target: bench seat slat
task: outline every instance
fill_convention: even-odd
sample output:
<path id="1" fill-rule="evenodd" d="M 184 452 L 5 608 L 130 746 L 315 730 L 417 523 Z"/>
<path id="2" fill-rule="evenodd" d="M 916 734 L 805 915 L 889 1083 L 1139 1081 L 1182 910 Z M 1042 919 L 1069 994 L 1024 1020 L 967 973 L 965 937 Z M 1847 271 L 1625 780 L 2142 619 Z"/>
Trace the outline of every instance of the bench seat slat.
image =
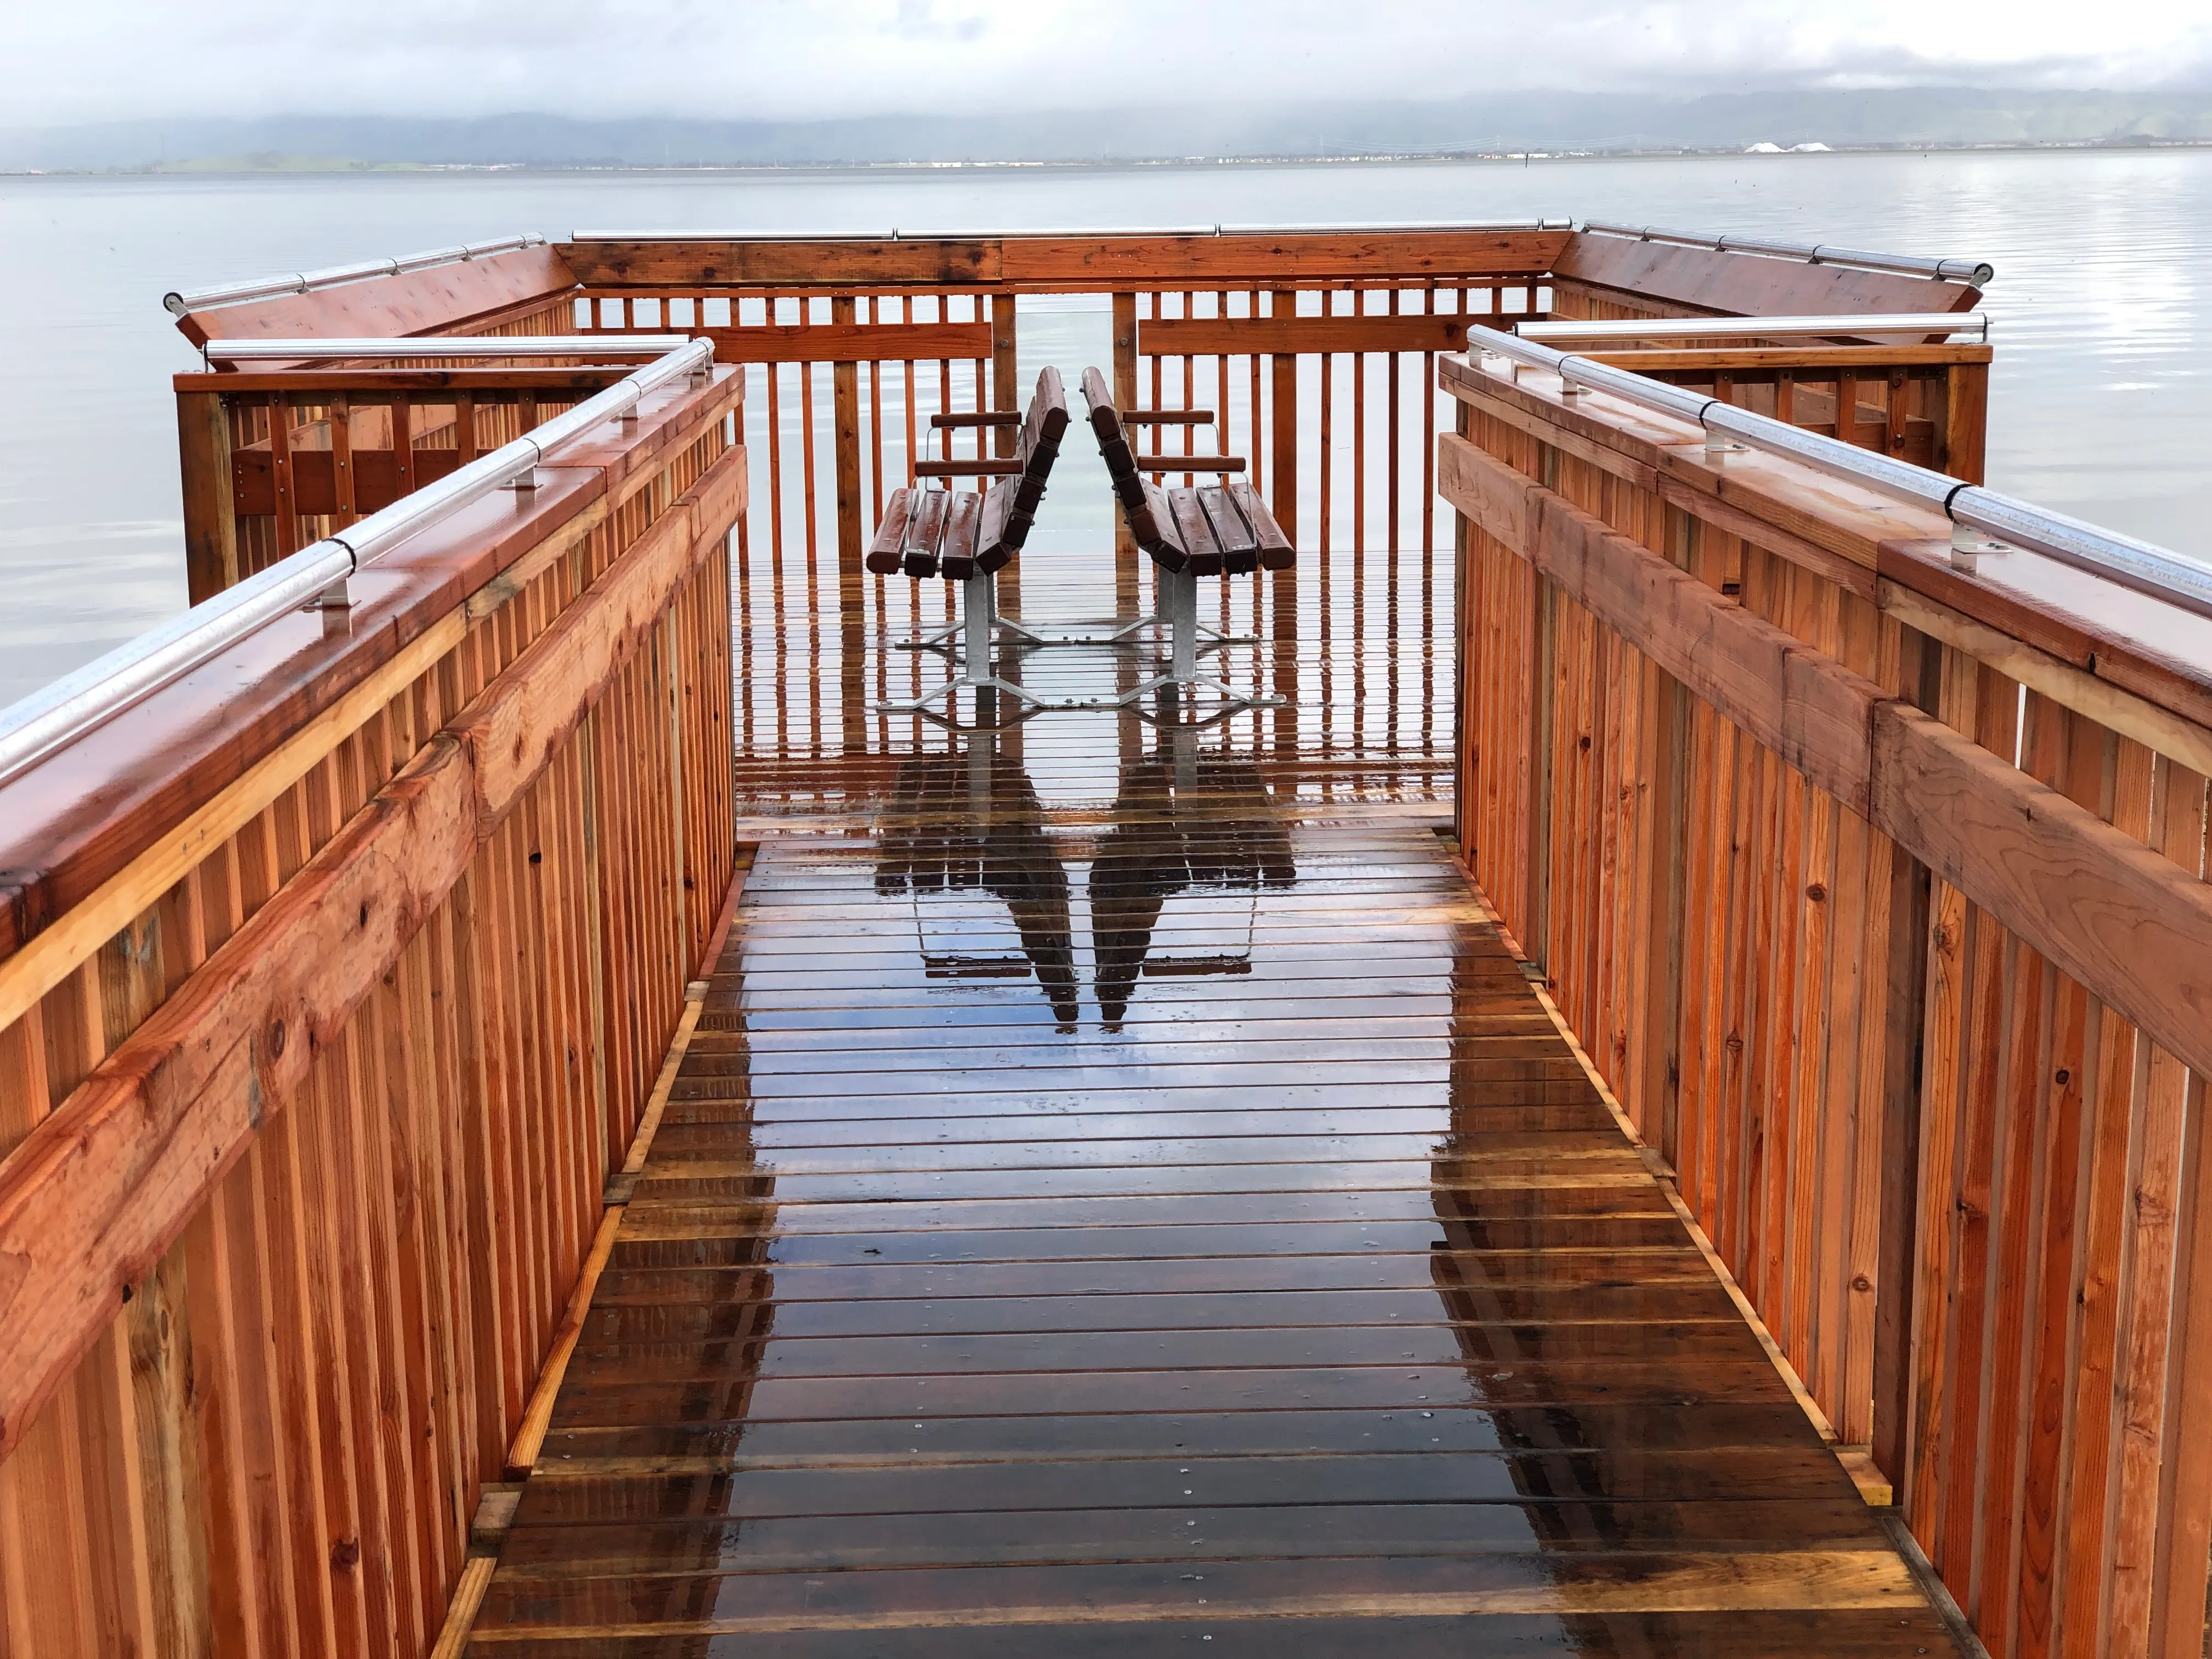
<path id="1" fill-rule="evenodd" d="M 1221 574 L 1224 568 L 1222 550 L 1215 538 L 1197 489 L 1169 490 L 1168 501 L 1176 532 L 1188 554 L 1188 567 L 1194 575 L 1204 576 Z"/>
<path id="2" fill-rule="evenodd" d="M 1224 484 L 1225 492 L 1238 503 L 1248 522 L 1252 526 L 1257 541 L 1260 567 L 1268 570 L 1289 569 L 1296 564 L 1296 547 L 1279 526 L 1270 511 L 1249 482 L 1235 481 Z"/>
<path id="3" fill-rule="evenodd" d="M 938 574 L 946 580 L 963 581 L 975 573 L 978 528 L 983 496 L 973 492 L 962 492 L 951 495 L 939 553 Z"/>
<path id="4" fill-rule="evenodd" d="M 867 570 L 873 574 L 886 575 L 897 574 L 902 568 L 902 554 L 911 497 L 914 492 L 903 488 L 894 490 L 886 505 L 884 514 L 864 561 Z"/>
<path id="5" fill-rule="evenodd" d="M 1015 480 L 1002 480 L 983 496 L 976 537 L 976 567 L 987 574 L 993 574 L 1010 562 L 1024 538 L 1030 522 L 1024 516 L 1016 524 L 1014 511 L 1018 485 Z"/>
<path id="6" fill-rule="evenodd" d="M 994 574 L 1012 561 L 1025 542 L 1070 418 L 1063 383 L 1056 369 L 1044 368 L 1025 413 L 988 411 L 932 416 L 934 429 L 1019 428 L 1017 458 L 921 461 L 911 469 L 917 478 L 971 478 L 991 481 L 980 489 L 925 489 L 918 485 L 892 492 L 866 558 L 866 568 L 875 574 L 964 580 L 974 574 Z"/>
<path id="7" fill-rule="evenodd" d="M 918 501 L 911 506 L 902 556 L 902 568 L 907 574 L 921 580 L 938 575 L 939 547 L 943 535 L 947 506 L 951 498 L 947 491 L 917 491 Z"/>
<path id="8" fill-rule="evenodd" d="M 1196 492 L 1211 532 L 1222 551 L 1224 571 L 1231 575 L 1249 574 L 1259 568 L 1259 547 L 1257 537 L 1243 508 L 1225 488 L 1201 489 Z"/>

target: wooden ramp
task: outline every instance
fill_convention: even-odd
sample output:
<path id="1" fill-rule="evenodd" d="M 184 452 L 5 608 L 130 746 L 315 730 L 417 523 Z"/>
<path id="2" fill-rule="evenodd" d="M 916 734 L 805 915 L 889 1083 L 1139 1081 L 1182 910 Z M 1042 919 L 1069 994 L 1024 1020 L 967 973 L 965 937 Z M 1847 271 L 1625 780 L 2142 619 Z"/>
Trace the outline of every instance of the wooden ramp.
<path id="1" fill-rule="evenodd" d="M 1623 1133 L 1431 827 L 1401 813 L 1313 804 L 1215 740 L 1124 732 L 1109 793 L 1056 788 L 1049 720 L 1018 740 L 939 739 L 878 763 L 872 816 L 766 840 L 472 1634 L 483 1656 L 1395 1655 L 1914 1655 L 1956 1649 Z"/>

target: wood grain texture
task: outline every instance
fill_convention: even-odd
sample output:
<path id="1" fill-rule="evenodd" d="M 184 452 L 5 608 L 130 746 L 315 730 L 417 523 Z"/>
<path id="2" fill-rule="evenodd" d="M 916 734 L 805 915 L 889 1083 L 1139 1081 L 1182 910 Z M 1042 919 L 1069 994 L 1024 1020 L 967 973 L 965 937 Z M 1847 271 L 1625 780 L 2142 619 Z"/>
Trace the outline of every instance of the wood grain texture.
<path id="1" fill-rule="evenodd" d="M 543 246 L 291 295 L 191 312 L 177 319 L 179 330 L 196 346 L 216 338 L 349 338 L 429 333 L 556 296 L 574 286 L 576 277 L 557 246 Z"/>
<path id="2" fill-rule="evenodd" d="M 1636 296 L 1647 295 L 1688 309 L 1690 314 L 1749 315 L 1824 315 L 1856 313 L 1970 311 L 1980 297 L 1979 290 L 1961 283 L 1754 255 L 1729 253 L 1591 233 L 1577 233 L 1552 265 L 1556 276 Z"/>
<path id="3" fill-rule="evenodd" d="M 665 515 L 667 533 L 646 536 L 444 734 L 431 740 L 349 823 L 0 1166 L 0 1257 L 11 1262 L 3 1304 L 18 1338 L 0 1365 L 0 1447 L 11 1446 L 135 1281 L 145 1274 L 270 1114 L 288 1104 L 325 1049 L 444 896 L 656 618 L 678 575 L 723 545 L 729 517 L 743 507 L 743 451 L 732 450 Z"/>
<path id="4" fill-rule="evenodd" d="M 1477 659 L 1462 786 L 1510 805 L 1499 818 L 1473 817 L 1470 856 L 1636 1121 L 1680 1124 L 1667 1147 L 1688 1203 L 1832 1422 L 1869 1450 L 1938 1575 L 1993 1652 L 2176 1652 L 2201 1644 L 2205 1502 L 2180 1352 L 2202 1323 L 2184 1285 L 2201 1258 L 2201 1174 L 2183 1082 L 2212 1060 L 2212 908 L 2205 902 L 2198 676 L 2162 676 L 2149 641 L 2194 625 L 2148 621 L 2111 641 L 2093 595 L 2083 616 L 2025 601 L 2030 580 L 1978 582 L 1939 569 L 1940 550 L 1895 530 L 1890 510 L 1781 465 L 1713 464 L 1626 406 L 1559 398 L 1544 380 L 1453 368 L 1464 416 L 1438 458 L 1440 486 L 1468 522 L 1468 577 L 1496 609 L 1527 573 L 1542 599 L 1535 628 L 1489 625 L 1480 597 L 1464 624 Z M 1635 916 L 1673 861 L 1660 843 L 1623 860 L 1607 809 L 1626 784 L 1612 751 L 1633 690 L 1621 647 L 1645 654 L 1691 697 L 1681 927 L 1644 912 L 1680 999 L 1653 1000 L 1643 1042 L 1680 1056 L 1657 1069 L 1613 1035 L 1604 994 L 1620 908 Z M 1844 712 L 1840 744 L 1786 720 L 1785 661 L 1802 661 Z M 1881 428 L 1894 443 L 1900 405 L 1893 374 Z"/>
<path id="5" fill-rule="evenodd" d="M 1884 703 L 1875 711 L 1872 820 L 1934 869 L 1960 886 L 2014 932 L 2199 1071 L 2212 1066 L 2212 896 L 2202 881 L 2057 793 L 2044 788 L 1940 722 L 1900 703 Z"/>

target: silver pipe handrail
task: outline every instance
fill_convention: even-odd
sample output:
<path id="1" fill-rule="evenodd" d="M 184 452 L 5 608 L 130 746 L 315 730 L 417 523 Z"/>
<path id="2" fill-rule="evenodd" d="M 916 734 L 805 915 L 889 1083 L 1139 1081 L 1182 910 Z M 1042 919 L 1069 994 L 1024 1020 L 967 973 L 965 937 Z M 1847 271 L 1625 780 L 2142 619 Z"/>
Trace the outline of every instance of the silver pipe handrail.
<path id="1" fill-rule="evenodd" d="M 1825 245 L 1797 243 L 1772 239 L 1729 234 L 1717 236 L 1613 222 L 1584 221 L 1583 232 L 1728 252 L 1737 252 L 1800 260 L 1811 264 L 1837 265 L 1962 282 L 1984 288 L 1996 276 L 1993 264 L 1979 259 L 1921 258 L 1888 254 Z"/>
<path id="2" fill-rule="evenodd" d="M 1977 532 L 2006 546 L 2029 550 L 2207 617 L 2212 617 L 2212 567 L 2198 564 L 2164 548 L 1984 488 L 1636 374 L 1498 331 L 1489 331 L 1479 346 L 1483 354 L 1558 375 L 1565 386 L 1605 392 L 1694 425 L 1705 432 L 1710 450 L 1717 437 L 1788 458 L 1942 514 L 1954 525 L 1954 544 L 1967 556 L 1961 567 L 1971 571 L 1973 548 L 1963 545 L 1962 532 Z"/>
<path id="3" fill-rule="evenodd" d="M 1265 224 L 1223 223 L 1140 227 L 1092 227 L 944 229 L 893 228 L 886 233 L 827 230 L 798 231 L 682 230 L 572 231 L 571 243 L 792 242 L 859 243 L 908 240 L 995 240 L 1040 238 L 1182 237 L 1396 231 L 1419 233 L 1567 230 L 1572 228 L 1571 219 L 1531 218 L 1470 221 L 1328 222 Z"/>
<path id="4" fill-rule="evenodd" d="M 408 255 L 296 273 L 285 273 L 267 278 L 167 293 L 162 305 L 173 315 L 181 317 L 191 311 L 308 292 L 370 278 L 396 275 L 547 244 L 544 235 L 530 232 L 519 236 L 457 246 Z"/>
<path id="5" fill-rule="evenodd" d="M 1434 233 L 1462 233 L 1501 231 L 1561 231 L 1572 229 L 1571 219 L 1533 217 L 1516 219 L 1361 222 L 1303 222 L 1283 223 L 1224 223 L 1215 226 L 1215 233 L 1223 236 L 1291 233 L 1311 234 L 1389 232 Z"/>
<path id="6" fill-rule="evenodd" d="M 707 371 L 714 359 L 710 340 L 690 342 L 520 437 L 216 595 L 5 709 L 0 709 L 0 786 L 6 783 L 279 618 L 327 599 L 354 574 L 422 530 L 520 478 L 590 430 L 634 409 L 649 393 L 679 376 Z"/>
<path id="7" fill-rule="evenodd" d="M 684 346 L 692 337 L 683 333 L 623 335 L 541 336 L 514 337 L 446 337 L 224 339 L 210 340 L 202 350 L 210 362 L 306 362 L 366 359 L 414 361 L 442 358 L 523 359 L 559 356 L 619 357 L 648 354 L 656 356 Z"/>
<path id="8" fill-rule="evenodd" d="M 1511 331 L 1521 337 L 1547 342 L 1565 339 L 1597 341 L 1717 337 L 1886 337 L 1967 333 L 1986 342 L 1990 319 L 1985 313 L 1892 313 L 1626 319 L 1559 319 L 1516 323 Z"/>

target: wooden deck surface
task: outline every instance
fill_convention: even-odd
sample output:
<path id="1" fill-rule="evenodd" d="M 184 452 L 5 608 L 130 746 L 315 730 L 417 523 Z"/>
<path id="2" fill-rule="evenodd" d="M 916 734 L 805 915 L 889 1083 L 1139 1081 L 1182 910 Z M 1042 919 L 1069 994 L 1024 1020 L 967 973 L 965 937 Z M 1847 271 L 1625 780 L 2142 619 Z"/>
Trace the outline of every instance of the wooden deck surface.
<path id="1" fill-rule="evenodd" d="M 1382 623 L 1316 640 L 1308 596 L 1300 641 L 1236 662 L 1294 680 L 1300 707 L 1171 738 L 1124 715 L 1049 714 L 993 739 L 872 720 L 865 743 L 757 738 L 738 769 L 759 854 L 473 1632 L 478 1655 L 836 1656 L 1501 1654 L 1916 1655 L 1957 1650 L 1627 1140 L 1442 842 L 1452 721 L 1432 696 L 1403 723 L 1371 720 L 1383 690 L 1450 679 Z M 755 708 L 838 677 L 835 639 L 769 627 L 741 653 Z M 1129 678 L 1138 653 L 1037 653 L 1030 684 Z M 1030 617 L 1098 608 L 1096 582 L 1026 576 Z M 869 641 L 866 678 L 907 677 L 907 659 Z"/>

